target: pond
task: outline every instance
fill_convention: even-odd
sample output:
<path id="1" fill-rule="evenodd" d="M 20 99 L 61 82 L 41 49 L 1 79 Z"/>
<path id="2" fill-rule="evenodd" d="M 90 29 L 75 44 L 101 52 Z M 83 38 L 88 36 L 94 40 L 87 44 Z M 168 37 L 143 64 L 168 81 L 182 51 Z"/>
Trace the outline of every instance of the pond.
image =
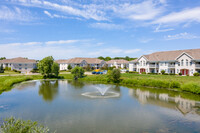
<path id="1" fill-rule="evenodd" d="M 26 120 L 38 121 L 49 127 L 51 131 L 55 131 L 58 133 L 139 133 L 143 132 L 148 133 L 168 133 L 166 132 L 196 133 L 200 132 L 200 98 L 199 96 L 186 93 L 182 93 L 159 89 L 135 88 L 113 85 L 93 84 L 95 83 L 78 82 L 67 80 L 42 80 L 40 81 L 28 81 L 15 86 L 10 92 L 5 92 L 0 95 L 0 121 L 4 118 L 12 116 Z M 103 98 L 98 92 L 97 87 L 108 88 L 108 94 L 115 94 L 110 96 L 105 94 Z M 85 95 L 84 94 L 92 95 L 92 97 Z"/>

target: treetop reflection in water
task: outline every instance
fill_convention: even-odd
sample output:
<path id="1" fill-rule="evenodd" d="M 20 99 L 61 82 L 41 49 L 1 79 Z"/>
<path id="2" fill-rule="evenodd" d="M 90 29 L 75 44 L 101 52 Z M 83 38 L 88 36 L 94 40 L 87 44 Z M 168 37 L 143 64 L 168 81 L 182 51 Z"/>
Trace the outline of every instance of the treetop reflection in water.
<path id="1" fill-rule="evenodd" d="M 83 96 L 80 94 L 87 92 L 96 92 L 95 84 L 93 83 L 78 82 L 65 80 L 44 80 L 40 81 L 27 82 L 24 84 L 20 84 L 17 86 L 12 91 L 3 93 L 0 97 L 0 118 L 3 118 L 13 116 L 40 122 L 45 124 L 53 131 L 60 133 L 70 132 L 83 133 L 95 132 L 100 133 L 113 132 L 117 133 L 150 132 L 176 132 L 187 133 L 200 132 L 200 96 L 187 93 L 174 92 L 164 89 L 141 88 L 137 89 L 133 89 L 121 86 L 110 85 L 109 91 L 115 92 L 120 94 L 121 97 L 104 99 L 91 99 Z"/>

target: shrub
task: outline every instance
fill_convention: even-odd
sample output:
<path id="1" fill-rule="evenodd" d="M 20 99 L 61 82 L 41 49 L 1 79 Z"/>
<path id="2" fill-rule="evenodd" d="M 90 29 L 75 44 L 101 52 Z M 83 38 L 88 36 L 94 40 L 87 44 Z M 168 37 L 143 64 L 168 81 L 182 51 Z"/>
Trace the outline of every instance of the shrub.
<path id="1" fill-rule="evenodd" d="M 165 74 L 165 70 L 162 70 L 161 73 L 163 76 Z"/>
<path id="2" fill-rule="evenodd" d="M 52 69 L 52 74 L 53 74 L 57 77 L 59 74 L 59 64 L 54 62 L 51 69 Z"/>
<path id="3" fill-rule="evenodd" d="M 130 71 L 126 73 L 136 74 L 139 74 L 139 72 L 134 71 Z"/>
<path id="4" fill-rule="evenodd" d="M 7 71 L 11 71 L 11 67 L 5 67 L 6 72 Z"/>
<path id="5" fill-rule="evenodd" d="M 170 75 L 168 73 L 164 73 L 163 75 Z"/>
<path id="6" fill-rule="evenodd" d="M 180 88 L 181 84 L 180 83 L 176 81 L 172 81 L 171 83 L 170 81 L 170 86 L 168 87 L 173 89 L 174 88 Z"/>
<path id="7" fill-rule="evenodd" d="M 39 71 L 40 70 L 35 68 L 30 71 L 33 73 L 38 73 Z"/>
<path id="8" fill-rule="evenodd" d="M 22 72 L 15 69 L 12 70 L 15 72 L 21 73 Z"/>
<path id="9" fill-rule="evenodd" d="M 4 73 L 3 65 L 1 65 L 0 68 L 0 73 Z"/>
<path id="10" fill-rule="evenodd" d="M 69 64 L 67 67 L 68 70 L 71 70 L 72 68 L 73 67 Z"/>
<path id="11" fill-rule="evenodd" d="M 2 133 L 48 133 L 49 131 L 49 129 L 48 128 L 43 126 L 43 125 L 38 124 L 37 122 L 33 122 L 29 120 L 28 121 L 20 120 L 22 119 L 17 119 L 13 117 L 6 119 L 5 120 L 1 126 L 0 131 Z"/>
<path id="12" fill-rule="evenodd" d="M 115 83 L 119 83 L 120 81 L 121 74 L 119 69 L 113 69 L 112 71 L 108 71 L 108 77 L 107 75 L 109 83 L 111 81 L 113 81 Z"/>
<path id="13" fill-rule="evenodd" d="M 77 80 L 79 78 L 83 78 L 84 74 L 84 72 L 85 72 L 83 68 L 81 67 L 76 66 L 76 67 L 72 69 L 71 73 L 73 74 L 75 80 Z"/>
<path id="14" fill-rule="evenodd" d="M 146 74 L 146 72 L 142 72 L 141 74 Z"/>
<path id="15" fill-rule="evenodd" d="M 179 76 L 182 76 L 182 73 L 179 73 Z"/>
<path id="16" fill-rule="evenodd" d="M 197 72 L 192 75 L 196 76 L 200 76 L 200 74 Z"/>
<path id="17" fill-rule="evenodd" d="M 171 73 L 168 75 L 177 75 L 175 73 Z"/>
<path id="18" fill-rule="evenodd" d="M 190 82 L 192 83 L 187 83 L 182 85 L 181 88 L 182 90 L 190 92 L 197 94 L 200 94 L 200 84 L 198 83 Z"/>

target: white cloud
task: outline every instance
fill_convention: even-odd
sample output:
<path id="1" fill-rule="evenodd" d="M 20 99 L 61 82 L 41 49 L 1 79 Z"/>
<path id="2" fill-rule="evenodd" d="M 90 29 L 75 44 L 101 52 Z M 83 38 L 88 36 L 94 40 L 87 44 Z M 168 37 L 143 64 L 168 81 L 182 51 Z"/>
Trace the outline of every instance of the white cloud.
<path id="1" fill-rule="evenodd" d="M 114 11 L 117 15 L 118 14 L 119 17 L 126 18 L 133 20 L 151 20 L 153 19 L 162 13 L 164 9 L 162 6 L 158 6 L 153 0 L 148 0 L 137 4 L 130 4 L 127 3 L 125 4 L 119 6 L 121 7 L 115 8 L 114 7 Z"/>
<path id="2" fill-rule="evenodd" d="M 89 25 L 94 28 L 105 29 L 111 30 L 112 29 L 123 29 L 124 27 L 124 26 L 116 24 L 108 23 L 93 23 Z"/>
<path id="3" fill-rule="evenodd" d="M 48 41 L 44 43 L 48 45 L 57 44 L 66 44 L 75 43 L 79 41 L 80 40 L 61 40 L 57 41 Z"/>
<path id="4" fill-rule="evenodd" d="M 138 40 L 140 41 L 138 42 L 143 43 L 147 43 L 155 39 L 151 38 L 142 38 Z"/>
<path id="5" fill-rule="evenodd" d="M 186 9 L 179 12 L 177 12 L 171 13 L 158 19 L 152 22 L 155 24 L 163 24 L 178 23 L 185 23 L 193 21 L 200 22 L 200 7 L 195 7 L 197 8 Z"/>
<path id="6" fill-rule="evenodd" d="M 175 30 L 173 28 L 163 29 L 159 29 L 161 28 L 161 24 L 159 25 L 158 25 L 154 31 L 155 32 L 165 32 Z"/>
<path id="7" fill-rule="evenodd" d="M 6 6 L 0 6 L 0 20 L 17 21 L 15 20 L 20 21 L 29 21 L 34 19 L 31 14 L 28 10 L 24 10 L 17 7 L 10 8 Z"/>
<path id="8" fill-rule="evenodd" d="M 193 39 L 200 38 L 200 36 L 198 36 L 185 32 L 183 33 L 181 33 L 173 35 L 169 35 L 165 36 L 166 41 L 167 40 L 171 40 L 182 39 Z"/>

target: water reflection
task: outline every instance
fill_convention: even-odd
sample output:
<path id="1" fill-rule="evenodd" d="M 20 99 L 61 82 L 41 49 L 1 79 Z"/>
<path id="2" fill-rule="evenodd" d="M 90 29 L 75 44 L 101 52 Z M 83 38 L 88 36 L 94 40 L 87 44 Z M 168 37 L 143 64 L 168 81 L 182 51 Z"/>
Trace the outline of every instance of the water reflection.
<path id="1" fill-rule="evenodd" d="M 42 96 L 43 100 L 47 101 L 51 101 L 57 96 L 58 92 L 58 80 L 52 81 L 48 81 L 44 80 L 40 82 L 38 94 L 41 96 Z"/>
<path id="2" fill-rule="evenodd" d="M 194 114 L 200 114 L 199 109 L 200 111 L 200 102 L 198 102 L 194 100 L 186 99 L 181 97 L 181 95 L 171 96 L 169 95 L 171 94 L 163 93 L 151 93 L 151 92 L 147 90 L 135 89 L 137 90 L 131 89 L 129 90 L 129 94 L 133 96 L 133 97 L 138 99 L 138 101 L 142 104 L 151 104 L 167 108 L 174 109 L 179 111 L 184 115 L 191 113 Z"/>
<path id="3" fill-rule="evenodd" d="M 85 86 L 84 82 L 80 82 L 76 80 L 70 80 L 67 82 L 71 85 L 76 89 L 81 89 Z"/>

